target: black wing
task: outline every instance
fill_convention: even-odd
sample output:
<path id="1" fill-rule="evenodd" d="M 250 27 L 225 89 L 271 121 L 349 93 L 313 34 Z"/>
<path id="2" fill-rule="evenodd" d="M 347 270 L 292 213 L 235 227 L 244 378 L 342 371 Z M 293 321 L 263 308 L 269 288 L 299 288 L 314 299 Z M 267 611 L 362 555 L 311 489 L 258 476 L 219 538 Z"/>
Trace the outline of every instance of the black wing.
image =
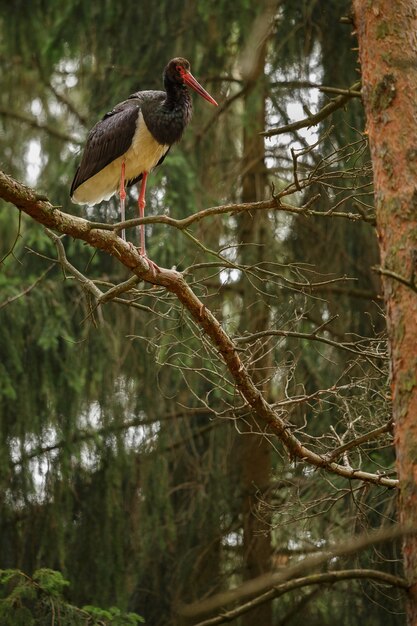
<path id="1" fill-rule="evenodd" d="M 138 98 L 132 98 L 121 103 L 103 117 L 101 121 L 96 124 L 89 133 L 83 155 L 71 186 L 70 196 L 72 196 L 75 190 L 87 180 L 102 170 L 110 163 L 125 153 L 129 148 L 133 139 L 140 110 L 140 106 Z"/>

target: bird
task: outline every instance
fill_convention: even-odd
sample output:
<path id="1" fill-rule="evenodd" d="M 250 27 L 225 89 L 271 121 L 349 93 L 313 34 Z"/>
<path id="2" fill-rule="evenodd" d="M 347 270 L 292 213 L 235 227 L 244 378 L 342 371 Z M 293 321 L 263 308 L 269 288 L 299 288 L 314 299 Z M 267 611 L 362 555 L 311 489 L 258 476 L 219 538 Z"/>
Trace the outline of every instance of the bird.
<path id="1" fill-rule="evenodd" d="M 70 195 L 73 202 L 79 204 L 94 205 L 118 193 L 120 198 L 121 222 L 125 221 L 125 210 L 126 188 L 140 182 L 138 204 L 140 217 L 144 218 L 146 185 L 148 174 L 163 162 L 172 145 L 180 141 L 184 131 L 192 116 L 192 102 L 188 86 L 214 106 L 218 106 L 217 102 L 200 84 L 192 75 L 189 61 L 181 56 L 170 60 L 163 71 L 163 83 L 165 91 L 148 90 L 135 92 L 104 115 L 88 134 L 84 150 L 70 189 Z M 149 261 L 146 253 L 144 224 L 141 224 L 139 253 Z M 121 237 L 126 240 L 124 229 Z"/>

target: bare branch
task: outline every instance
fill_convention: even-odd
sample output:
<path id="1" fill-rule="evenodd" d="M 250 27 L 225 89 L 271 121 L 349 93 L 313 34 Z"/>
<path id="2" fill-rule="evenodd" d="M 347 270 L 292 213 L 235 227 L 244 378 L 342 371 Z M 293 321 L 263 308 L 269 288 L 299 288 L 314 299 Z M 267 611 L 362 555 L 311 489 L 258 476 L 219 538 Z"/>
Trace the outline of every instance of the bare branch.
<path id="1" fill-rule="evenodd" d="M 47 133 L 52 136 L 65 142 L 69 142 L 76 145 L 81 145 L 82 141 L 79 139 L 47 124 L 39 122 L 36 118 L 0 106 L 0 116 L 11 118 L 23 123 L 33 128 Z"/>
<path id="2" fill-rule="evenodd" d="M 337 348 L 356 354 L 373 358 L 388 360 L 389 358 L 379 352 L 358 348 L 358 345 L 353 342 L 339 342 L 317 334 L 319 328 L 309 333 L 305 333 L 293 331 L 281 330 L 276 330 L 270 329 L 249 335 L 245 335 L 234 339 L 235 343 L 247 343 L 263 337 L 275 336 L 290 337 L 318 341 Z"/>
<path id="3" fill-rule="evenodd" d="M 391 418 L 386 424 L 360 436 L 346 443 L 341 445 L 330 452 L 328 455 L 329 460 L 335 460 L 345 452 L 377 438 L 383 434 L 387 433 L 392 431 L 393 425 L 393 421 Z"/>
<path id="4" fill-rule="evenodd" d="M 275 586 L 270 590 L 243 604 L 227 612 L 223 612 L 217 616 L 197 623 L 195 626 L 213 626 L 231 621 L 261 605 L 296 589 L 299 589 L 307 586 L 332 584 L 348 580 L 362 580 L 364 579 L 373 580 L 382 584 L 402 589 L 406 591 L 408 588 L 408 583 L 404 578 L 392 575 L 381 571 L 369 569 L 352 569 L 348 570 L 341 570 L 306 576 L 284 583 Z"/>
<path id="5" fill-rule="evenodd" d="M 399 526 L 395 526 L 357 537 L 349 541 L 345 541 L 325 552 L 308 557 L 280 571 L 268 573 L 248 581 L 233 589 L 219 593 L 208 599 L 185 606 L 181 610 L 181 614 L 191 617 L 214 611 L 232 602 L 245 600 L 272 588 L 276 589 L 287 581 L 291 581 L 295 583 L 295 579 L 300 575 L 324 565 L 332 559 L 354 555 L 372 546 L 394 540 L 407 535 L 416 535 L 417 528 L 407 528 Z M 386 574 L 381 573 L 381 577 L 385 575 L 385 582 L 392 585 L 407 589 L 408 585 L 404 579 Z"/>
<path id="6" fill-rule="evenodd" d="M 50 229 L 45 229 L 46 233 L 55 244 L 58 252 L 58 261 L 63 269 L 67 270 L 69 274 L 76 278 L 79 283 L 92 294 L 96 301 L 96 307 L 110 301 L 129 306 L 146 312 L 155 313 L 150 307 L 125 299 L 118 297 L 118 295 L 127 291 L 137 284 L 140 279 L 136 275 L 126 281 L 112 287 L 108 291 L 103 292 L 96 286 L 95 282 L 89 279 L 70 263 L 67 258 L 61 238 L 54 233 Z"/>
<path id="7" fill-rule="evenodd" d="M 201 210 L 183 219 L 176 219 L 166 215 L 149 216 L 142 218 L 136 218 L 117 223 L 113 225 L 91 222 L 87 223 L 93 228 L 108 230 L 112 230 L 117 233 L 122 230 L 135 227 L 141 224 L 165 224 L 180 230 L 186 229 L 192 224 L 197 223 L 207 218 L 227 214 L 235 215 L 244 212 L 251 212 L 269 210 L 271 209 L 277 211 L 306 216 L 343 218 L 352 221 L 363 221 L 374 225 L 375 221 L 373 217 L 369 217 L 360 212 L 356 213 L 339 211 L 325 212 L 311 209 L 311 203 L 315 201 L 321 196 L 317 195 L 307 203 L 301 207 L 281 202 L 280 198 L 299 189 L 291 186 L 289 189 L 274 195 L 272 199 L 258 202 L 222 205 Z M 312 181 L 299 181 L 299 188 L 305 188 Z"/>
<path id="8" fill-rule="evenodd" d="M 343 94 L 338 96 L 331 100 L 315 114 L 311 115 L 304 119 L 284 126 L 271 129 L 260 133 L 264 136 L 269 137 L 276 135 L 294 131 L 302 128 L 314 126 L 320 123 L 335 111 L 341 108 L 353 97 L 357 97 L 358 92 L 357 91 L 360 86 L 360 82 L 356 82 Z"/>
<path id="9" fill-rule="evenodd" d="M 52 82 L 44 80 L 44 82 L 48 89 L 54 94 L 55 98 L 67 108 L 77 119 L 83 126 L 86 126 L 88 121 L 86 117 L 80 113 L 71 100 L 64 94 L 56 89 L 52 83 Z M 78 141 L 77 141 L 74 143 L 83 143 Z"/>
<path id="10" fill-rule="evenodd" d="M 98 438 L 129 430 L 129 429 L 153 425 L 159 422 L 181 418 L 189 417 L 203 412 L 208 413 L 207 408 L 203 410 L 197 407 L 185 410 L 173 414 L 172 412 L 152 418 L 137 417 L 132 419 L 120 422 L 113 422 L 102 427 L 96 428 L 81 428 L 70 437 L 65 437 L 45 446 L 36 446 L 31 450 L 21 454 L 19 458 L 12 461 L 11 466 L 21 466 L 23 463 L 50 453 L 70 445 L 80 443 L 91 441 L 97 442 Z M 225 422 L 220 421 L 211 421 L 197 431 L 200 435 L 210 429 L 225 425 Z M 164 448 L 165 451 L 170 451 L 176 449 L 188 441 L 188 439 L 181 439 Z M 153 453 L 160 453 L 162 448 L 154 448 Z"/>
<path id="11" fill-rule="evenodd" d="M 272 406 L 258 388 L 241 358 L 237 347 L 219 322 L 193 291 L 179 272 L 161 268 L 157 271 L 130 245 L 112 232 L 97 229 L 84 219 L 64 213 L 46 201 L 41 199 L 29 188 L 22 185 L 5 174 L 0 172 L 0 197 L 13 204 L 40 223 L 59 232 L 85 241 L 96 248 L 103 250 L 115 258 L 136 276 L 152 284 L 159 285 L 174 294 L 210 341 L 212 345 L 223 360 L 237 390 L 253 413 L 263 423 L 264 435 L 275 435 L 283 444 L 291 458 L 297 458 L 316 467 L 321 468 L 349 479 L 357 479 L 392 488 L 398 486 L 397 480 L 328 461 L 326 457 L 305 447 L 291 431 L 283 415 Z M 89 289 L 99 289 L 81 274 L 80 279 Z M 74 268 L 75 274 L 79 271 Z"/>
<path id="12" fill-rule="evenodd" d="M 378 273 L 383 276 L 391 278 L 397 281 L 411 289 L 412 291 L 417 292 L 417 285 L 415 281 L 414 271 L 413 270 L 409 279 L 408 279 L 394 271 L 385 268 L 379 267 L 372 268 Z"/>
<path id="13" fill-rule="evenodd" d="M 0 310 L 4 307 L 26 295 L 38 285 L 42 281 L 52 268 L 54 264 L 52 264 L 30 285 L 22 291 L 17 294 L 6 299 L 4 302 L 0 303 Z"/>
<path id="14" fill-rule="evenodd" d="M 20 211 L 19 212 L 18 225 L 16 235 L 12 244 L 10 248 L 4 255 L 0 260 L 0 265 L 2 265 L 7 258 L 12 254 L 21 235 L 21 221 L 22 215 Z"/>

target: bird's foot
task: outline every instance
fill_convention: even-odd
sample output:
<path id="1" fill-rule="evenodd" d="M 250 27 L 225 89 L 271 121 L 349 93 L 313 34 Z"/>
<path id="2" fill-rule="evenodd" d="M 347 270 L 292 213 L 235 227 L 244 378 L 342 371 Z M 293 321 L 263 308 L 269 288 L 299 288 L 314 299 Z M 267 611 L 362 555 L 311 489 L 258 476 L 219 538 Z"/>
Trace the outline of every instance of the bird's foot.
<path id="1" fill-rule="evenodd" d="M 142 248 L 134 246 L 134 244 L 130 242 L 127 242 L 132 251 L 138 252 L 143 259 L 148 263 L 150 269 L 154 275 L 155 275 L 161 272 L 161 270 L 159 266 L 153 261 L 148 257 L 146 251 L 143 251 Z"/>
<path id="2" fill-rule="evenodd" d="M 147 256 L 146 253 L 143 253 L 139 251 L 139 252 L 144 259 L 145 259 L 148 264 L 150 269 L 154 275 L 155 275 L 161 272 L 161 271 L 160 267 Z"/>

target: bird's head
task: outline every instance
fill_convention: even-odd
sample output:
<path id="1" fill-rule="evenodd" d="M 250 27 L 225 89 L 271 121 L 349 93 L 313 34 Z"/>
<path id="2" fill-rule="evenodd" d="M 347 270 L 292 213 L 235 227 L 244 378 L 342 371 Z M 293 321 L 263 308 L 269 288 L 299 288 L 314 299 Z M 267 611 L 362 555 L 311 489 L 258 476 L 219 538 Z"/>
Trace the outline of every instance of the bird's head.
<path id="1" fill-rule="evenodd" d="M 191 73 L 189 61 L 181 57 L 176 57 L 169 62 L 164 71 L 164 76 L 170 81 L 175 83 L 184 84 L 191 88 L 213 105 L 218 106 L 218 104 L 212 97 L 200 84 Z"/>

